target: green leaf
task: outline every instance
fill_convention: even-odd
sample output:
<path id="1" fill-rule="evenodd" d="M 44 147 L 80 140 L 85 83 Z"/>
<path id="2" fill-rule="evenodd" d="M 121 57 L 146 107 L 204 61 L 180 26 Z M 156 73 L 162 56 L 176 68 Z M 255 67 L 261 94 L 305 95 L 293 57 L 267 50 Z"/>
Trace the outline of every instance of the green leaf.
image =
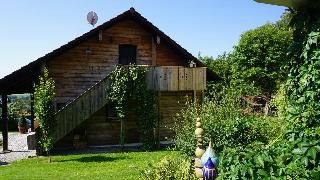
<path id="1" fill-rule="evenodd" d="M 308 166 L 308 163 L 309 161 L 307 157 L 302 157 L 301 160 L 301 162 L 305 164 L 305 166 Z"/>
<path id="2" fill-rule="evenodd" d="M 314 147 L 313 147 L 309 148 L 309 150 L 307 152 L 307 156 L 311 157 L 314 161 L 315 160 L 317 155 L 317 149 Z"/>
<path id="3" fill-rule="evenodd" d="M 295 154 L 302 155 L 303 153 L 303 152 L 301 148 L 297 148 L 293 150 L 292 153 Z"/>
<path id="4" fill-rule="evenodd" d="M 258 163 L 263 167 L 264 167 L 264 161 L 261 155 L 260 154 L 257 158 Z"/>
<path id="5" fill-rule="evenodd" d="M 261 169 L 260 169 L 256 172 L 259 174 L 265 177 L 268 177 L 269 175 L 265 170 Z"/>

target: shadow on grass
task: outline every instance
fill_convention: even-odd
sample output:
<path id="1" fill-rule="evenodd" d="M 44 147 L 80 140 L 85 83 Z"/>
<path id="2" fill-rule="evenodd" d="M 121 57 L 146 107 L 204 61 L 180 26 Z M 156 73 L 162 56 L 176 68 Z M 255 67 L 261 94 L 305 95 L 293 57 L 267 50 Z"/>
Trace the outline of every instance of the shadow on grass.
<path id="1" fill-rule="evenodd" d="M 65 162 L 76 161 L 85 163 L 94 162 L 109 162 L 121 160 L 127 160 L 132 158 L 130 158 L 125 156 L 121 157 L 112 157 L 97 155 L 93 156 L 88 156 L 76 158 L 64 160 L 55 160 L 55 162 Z"/>
<path id="2" fill-rule="evenodd" d="M 4 166 L 9 165 L 9 163 L 0 161 L 0 166 Z"/>

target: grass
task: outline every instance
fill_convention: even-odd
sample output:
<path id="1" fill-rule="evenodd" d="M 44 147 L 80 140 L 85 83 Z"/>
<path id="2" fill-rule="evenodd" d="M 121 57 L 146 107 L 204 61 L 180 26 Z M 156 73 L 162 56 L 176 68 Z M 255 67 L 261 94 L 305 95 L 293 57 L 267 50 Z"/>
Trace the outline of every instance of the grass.
<path id="1" fill-rule="evenodd" d="M 121 179 L 140 179 L 140 171 L 148 166 L 149 161 L 150 163 L 158 161 L 163 157 L 167 155 L 178 155 L 178 152 L 170 151 L 159 151 L 155 152 L 141 152 L 119 153 L 84 154 L 79 155 L 59 156 L 52 156 L 53 163 L 48 163 L 48 157 L 42 157 L 23 160 L 14 162 L 8 166 L 0 166 L 0 180 L 11 179 L 9 180 L 18 179 L 78 179 Z"/>

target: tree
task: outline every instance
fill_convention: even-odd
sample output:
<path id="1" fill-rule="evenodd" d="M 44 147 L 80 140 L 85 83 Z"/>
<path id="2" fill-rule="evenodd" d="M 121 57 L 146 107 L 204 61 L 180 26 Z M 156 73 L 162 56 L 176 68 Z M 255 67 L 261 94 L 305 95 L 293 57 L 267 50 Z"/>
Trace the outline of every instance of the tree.
<path id="1" fill-rule="evenodd" d="M 288 62 L 287 51 L 292 41 L 292 33 L 290 30 L 283 28 L 283 23 L 279 23 L 279 25 L 269 23 L 252 30 L 250 30 L 242 34 L 239 43 L 235 48 L 232 68 L 234 83 L 239 85 L 245 83 L 252 83 L 256 87 L 260 88 L 262 94 L 270 95 L 275 92 L 280 83 L 284 81 L 288 72 L 287 66 Z"/>
<path id="2" fill-rule="evenodd" d="M 35 103 L 35 114 L 39 121 L 40 130 L 41 132 L 40 137 L 40 141 L 39 143 L 42 148 L 49 156 L 49 162 L 51 162 L 50 154 L 50 150 L 52 149 L 54 141 L 53 132 L 54 134 L 55 123 L 54 110 L 53 101 L 55 93 L 54 91 L 55 87 L 53 79 L 49 77 L 49 73 L 47 69 L 44 69 L 43 73 L 39 78 L 39 84 L 35 85 L 34 99 Z"/>
<path id="3" fill-rule="evenodd" d="M 220 100 L 224 97 L 226 93 L 225 91 L 231 87 L 230 80 L 231 82 L 232 77 L 232 73 L 231 68 L 232 64 L 231 55 L 230 53 L 223 53 L 222 55 L 218 55 L 217 58 L 215 58 L 208 56 L 200 56 L 198 57 L 207 67 L 215 72 L 220 78 L 220 80 L 208 83 L 207 86 L 206 96 L 210 99 Z"/>
<path id="4" fill-rule="evenodd" d="M 229 84 L 231 79 L 232 74 L 231 69 L 231 65 L 232 63 L 231 58 L 231 54 L 229 53 L 224 52 L 222 55 L 218 55 L 217 58 L 215 58 L 208 56 L 199 56 L 198 58 L 210 69 L 217 73 L 225 85 Z"/>

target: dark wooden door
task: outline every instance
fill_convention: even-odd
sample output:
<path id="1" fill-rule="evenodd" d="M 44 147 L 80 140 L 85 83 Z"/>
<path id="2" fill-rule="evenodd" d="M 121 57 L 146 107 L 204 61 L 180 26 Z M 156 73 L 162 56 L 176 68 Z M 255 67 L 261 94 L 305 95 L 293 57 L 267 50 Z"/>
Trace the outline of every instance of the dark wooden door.
<path id="1" fill-rule="evenodd" d="M 119 61 L 118 63 L 123 65 L 134 64 L 136 63 L 137 47 L 137 46 L 126 44 L 122 44 L 124 45 L 119 45 Z"/>

